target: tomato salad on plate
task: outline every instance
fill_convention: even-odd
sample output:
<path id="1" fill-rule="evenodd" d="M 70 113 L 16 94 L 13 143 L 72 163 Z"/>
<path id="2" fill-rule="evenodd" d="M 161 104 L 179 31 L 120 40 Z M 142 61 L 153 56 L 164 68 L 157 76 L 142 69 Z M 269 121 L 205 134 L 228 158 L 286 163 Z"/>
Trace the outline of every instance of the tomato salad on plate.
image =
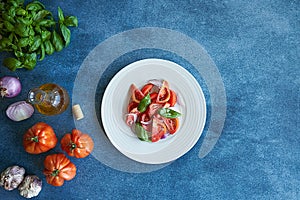
<path id="1" fill-rule="evenodd" d="M 165 80 L 149 80 L 143 87 L 139 88 L 134 84 L 131 84 L 130 91 L 131 96 L 127 108 L 127 112 L 125 116 L 126 124 L 131 128 L 134 133 L 140 140 L 150 142 L 156 142 L 167 137 L 176 133 L 179 127 L 179 118 L 182 114 L 176 109 L 177 101 L 177 96 L 176 92 L 169 88 L 169 83 Z"/>

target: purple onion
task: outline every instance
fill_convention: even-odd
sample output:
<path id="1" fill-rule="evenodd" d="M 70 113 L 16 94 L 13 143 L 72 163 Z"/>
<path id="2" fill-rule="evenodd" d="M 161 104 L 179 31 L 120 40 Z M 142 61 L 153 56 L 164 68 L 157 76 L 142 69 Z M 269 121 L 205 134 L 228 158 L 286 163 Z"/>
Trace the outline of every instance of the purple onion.
<path id="1" fill-rule="evenodd" d="M 15 77 L 9 76 L 5 76 L 1 78 L 0 79 L 0 88 L 1 96 L 4 97 L 11 98 L 17 96 L 21 91 L 21 83 L 19 79 Z"/>
<path id="2" fill-rule="evenodd" d="M 6 113 L 6 114 L 11 120 L 16 121 L 21 121 L 30 118 L 34 112 L 34 110 L 33 106 L 25 101 L 20 101 L 12 104 L 7 108 Z"/>

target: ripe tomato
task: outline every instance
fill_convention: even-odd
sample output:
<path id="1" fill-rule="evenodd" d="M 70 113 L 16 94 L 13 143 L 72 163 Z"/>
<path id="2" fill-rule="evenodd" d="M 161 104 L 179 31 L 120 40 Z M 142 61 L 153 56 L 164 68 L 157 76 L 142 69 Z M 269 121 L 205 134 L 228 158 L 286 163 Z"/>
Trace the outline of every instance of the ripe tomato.
<path id="1" fill-rule="evenodd" d="M 145 96 L 139 88 L 136 88 L 138 87 L 134 84 L 131 85 L 132 96 L 131 96 L 133 101 L 137 103 L 139 103 Z"/>
<path id="2" fill-rule="evenodd" d="M 127 108 L 127 112 L 129 113 L 135 108 L 137 108 L 138 104 L 139 103 L 133 101 L 129 103 Z"/>
<path id="3" fill-rule="evenodd" d="M 158 93 L 158 95 L 156 101 L 158 103 L 163 103 L 161 104 L 168 102 L 168 101 L 170 98 L 170 91 L 169 87 L 168 82 L 164 80 L 160 89 Z"/>
<path id="4" fill-rule="evenodd" d="M 27 131 L 24 135 L 23 138 L 23 145 L 26 152 L 33 154 L 39 154 L 47 151 L 53 148 L 54 148 L 57 143 L 57 138 L 51 126 L 43 122 L 38 122 L 29 129 Z"/>
<path id="5" fill-rule="evenodd" d="M 149 83 L 145 85 L 144 85 L 142 89 L 141 90 L 141 91 L 145 97 L 149 92 L 150 92 L 153 87 L 153 84 Z"/>
<path id="6" fill-rule="evenodd" d="M 151 102 L 155 103 L 157 98 L 158 94 L 157 92 L 153 92 L 150 94 Z"/>
<path id="7" fill-rule="evenodd" d="M 45 158 L 44 163 L 44 170 L 43 172 L 46 177 L 46 182 L 54 186 L 61 186 L 63 185 L 65 180 L 70 180 L 74 178 L 76 174 L 76 167 L 64 154 L 60 153 L 59 154 L 55 154 L 49 155 Z"/>
<path id="8" fill-rule="evenodd" d="M 172 134 L 173 134 L 178 130 L 179 126 L 179 119 L 177 118 L 163 118 L 163 120 L 166 126 L 169 133 Z"/>
<path id="9" fill-rule="evenodd" d="M 162 137 L 167 131 L 166 125 L 159 120 L 159 119 L 155 117 L 153 118 L 152 129 L 152 133 L 151 140 L 152 142 L 156 142 L 162 138 Z"/>
<path id="10" fill-rule="evenodd" d="M 172 90 L 170 90 L 170 100 L 169 98 L 168 102 L 170 105 L 170 107 L 172 107 L 176 104 L 177 100 L 177 96 L 175 92 Z"/>
<path id="11" fill-rule="evenodd" d="M 87 134 L 85 134 L 80 131 L 76 129 L 73 129 L 71 134 L 69 133 L 65 134 L 61 140 L 61 148 L 70 156 L 74 156 L 77 158 L 83 158 L 89 155 L 92 151 L 94 147 L 94 143 L 91 137 Z"/>

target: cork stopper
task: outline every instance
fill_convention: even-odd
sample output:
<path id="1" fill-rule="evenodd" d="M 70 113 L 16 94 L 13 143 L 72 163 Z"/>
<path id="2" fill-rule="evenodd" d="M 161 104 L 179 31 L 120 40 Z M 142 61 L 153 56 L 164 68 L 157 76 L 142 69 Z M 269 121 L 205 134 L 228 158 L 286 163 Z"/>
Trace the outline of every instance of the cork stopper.
<path id="1" fill-rule="evenodd" d="M 76 120 L 80 120 L 80 119 L 84 118 L 84 117 L 83 113 L 79 104 L 75 104 L 74 106 L 73 104 L 72 111 L 74 116 Z"/>

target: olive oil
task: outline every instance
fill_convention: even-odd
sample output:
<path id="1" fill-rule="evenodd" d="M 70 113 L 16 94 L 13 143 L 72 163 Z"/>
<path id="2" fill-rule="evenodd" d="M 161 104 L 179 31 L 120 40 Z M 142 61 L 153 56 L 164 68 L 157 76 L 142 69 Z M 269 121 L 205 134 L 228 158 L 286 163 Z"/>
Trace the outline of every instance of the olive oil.
<path id="1" fill-rule="evenodd" d="M 56 84 L 52 83 L 47 83 L 42 85 L 38 88 L 31 89 L 28 95 L 28 101 L 34 105 L 38 112 L 45 115 L 56 115 L 61 113 L 64 112 L 67 108 L 70 102 L 69 96 L 66 90 L 62 87 Z"/>

